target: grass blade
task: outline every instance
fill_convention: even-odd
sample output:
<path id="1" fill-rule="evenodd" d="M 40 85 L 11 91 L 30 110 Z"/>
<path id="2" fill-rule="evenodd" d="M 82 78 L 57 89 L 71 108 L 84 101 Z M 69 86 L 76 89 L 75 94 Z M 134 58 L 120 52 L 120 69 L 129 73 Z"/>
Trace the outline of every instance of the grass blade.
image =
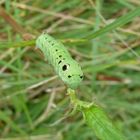
<path id="1" fill-rule="evenodd" d="M 106 26 L 95 32 L 93 31 L 90 32 L 82 38 L 87 39 L 89 40 L 95 38 L 108 32 L 114 30 L 112 29 L 117 29 L 115 28 L 120 27 L 124 25 L 130 21 L 137 16 L 139 16 L 140 14 L 140 7 L 139 7 L 134 10 L 130 12 L 123 16 L 122 16 L 113 22 L 114 23 L 109 24 Z"/>
<path id="2" fill-rule="evenodd" d="M 6 122 L 4 123 L 8 123 L 6 124 L 10 126 L 9 127 L 23 135 L 25 135 L 25 132 L 20 128 L 19 128 L 18 124 L 17 126 L 15 122 L 14 124 L 14 121 L 9 118 L 9 116 L 7 116 L 7 114 L 1 111 L 0 112 L 0 120 Z"/>
<path id="3" fill-rule="evenodd" d="M 15 48 L 22 47 L 31 46 L 35 45 L 35 39 L 31 39 L 33 40 L 23 41 L 16 41 L 12 42 L 8 41 L 0 41 L 0 48 Z"/>

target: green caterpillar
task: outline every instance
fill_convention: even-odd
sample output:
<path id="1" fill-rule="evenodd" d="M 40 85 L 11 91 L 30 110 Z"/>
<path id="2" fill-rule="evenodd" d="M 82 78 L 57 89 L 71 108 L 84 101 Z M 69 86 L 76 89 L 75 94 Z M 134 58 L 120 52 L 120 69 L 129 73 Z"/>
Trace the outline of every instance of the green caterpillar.
<path id="1" fill-rule="evenodd" d="M 58 41 L 46 33 L 42 33 L 37 39 L 36 41 L 36 45 L 43 53 L 46 61 L 46 59 L 47 59 L 49 63 L 53 66 L 56 72 L 62 80 L 68 87 L 72 89 L 76 89 L 79 85 L 81 82 L 83 78 L 83 73 L 80 66 L 79 65 L 70 55 L 69 53 L 62 43 Z"/>

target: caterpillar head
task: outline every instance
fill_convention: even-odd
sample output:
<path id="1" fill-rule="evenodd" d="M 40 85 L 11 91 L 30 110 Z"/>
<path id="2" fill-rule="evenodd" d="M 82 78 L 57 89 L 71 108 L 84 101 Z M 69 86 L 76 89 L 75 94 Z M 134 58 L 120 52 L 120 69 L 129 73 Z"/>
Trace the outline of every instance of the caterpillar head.
<path id="1" fill-rule="evenodd" d="M 79 65 L 75 60 L 71 59 L 72 60 L 67 60 L 62 62 L 59 68 L 59 72 L 58 73 L 59 75 L 62 79 L 67 86 L 68 84 L 68 87 L 72 89 L 76 89 L 79 85 L 83 79 L 83 73 L 80 66 Z"/>

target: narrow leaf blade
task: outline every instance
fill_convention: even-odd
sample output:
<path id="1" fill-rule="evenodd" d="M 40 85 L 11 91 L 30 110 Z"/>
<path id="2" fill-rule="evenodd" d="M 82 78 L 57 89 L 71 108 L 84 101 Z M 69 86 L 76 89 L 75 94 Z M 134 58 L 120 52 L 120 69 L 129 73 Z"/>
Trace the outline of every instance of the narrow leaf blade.
<path id="1" fill-rule="evenodd" d="M 131 11 L 125 15 L 120 17 L 121 18 L 116 19 L 115 21 L 110 24 L 109 24 L 106 26 L 96 31 L 97 32 L 92 31 L 87 34 L 82 38 L 87 39 L 89 39 L 87 40 L 93 39 L 108 32 L 113 30 L 117 28 L 118 27 L 120 27 L 126 24 L 132 20 L 134 18 L 138 16 L 140 16 L 140 7 L 136 8 L 135 10 Z"/>

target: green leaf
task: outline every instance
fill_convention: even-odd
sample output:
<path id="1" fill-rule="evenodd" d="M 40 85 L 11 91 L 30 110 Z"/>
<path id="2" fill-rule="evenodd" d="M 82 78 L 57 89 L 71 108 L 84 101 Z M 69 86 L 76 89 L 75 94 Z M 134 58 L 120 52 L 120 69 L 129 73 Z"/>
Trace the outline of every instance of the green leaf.
<path id="1" fill-rule="evenodd" d="M 68 89 L 67 91 L 69 96 L 70 96 L 71 103 L 74 105 L 74 109 L 80 110 L 83 114 L 84 118 L 86 122 L 93 130 L 97 137 L 101 140 L 125 140 L 124 136 L 120 133 L 120 132 L 113 124 L 106 114 L 103 110 L 103 109 L 93 103 L 91 103 L 79 100 L 76 96 L 75 91 L 71 89 Z"/>
<path id="2" fill-rule="evenodd" d="M 106 114 L 100 107 L 93 105 L 89 106 L 88 108 L 88 106 L 82 107 L 81 110 L 85 119 L 86 123 L 92 128 L 96 135 L 96 136 L 102 140 L 124 140 L 124 138 L 120 132 L 116 128 Z"/>

